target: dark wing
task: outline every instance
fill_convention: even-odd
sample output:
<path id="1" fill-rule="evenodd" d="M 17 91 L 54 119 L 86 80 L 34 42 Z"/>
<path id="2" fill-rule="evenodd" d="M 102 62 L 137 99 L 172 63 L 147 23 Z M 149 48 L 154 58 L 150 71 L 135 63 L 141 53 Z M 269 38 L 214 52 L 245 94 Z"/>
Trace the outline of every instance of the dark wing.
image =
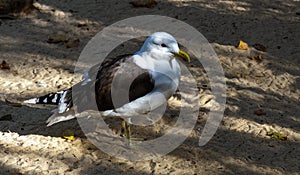
<path id="1" fill-rule="evenodd" d="M 132 55 L 123 55 L 117 57 L 113 59 L 108 59 L 101 64 L 96 65 L 90 68 L 88 72 L 85 76 L 85 78 L 89 78 L 92 80 L 84 83 L 78 83 L 68 90 L 63 102 L 66 103 L 68 108 L 73 107 L 73 103 L 75 104 L 77 112 L 79 112 L 90 109 L 103 111 L 106 110 L 114 109 L 145 95 L 153 90 L 154 86 L 154 81 L 148 71 L 143 69 L 138 66 L 133 62 Z M 113 103 L 112 92 L 113 88 L 113 96 L 118 98 L 117 102 Z M 129 87 L 124 85 L 129 85 Z"/>
<path id="2" fill-rule="evenodd" d="M 115 61 L 102 65 L 100 69 L 97 74 L 95 85 L 96 97 L 96 101 L 98 106 L 98 110 L 102 111 L 107 110 L 114 109 L 134 100 L 145 95 L 153 90 L 154 86 L 154 81 L 150 73 L 146 70 L 141 68 L 134 63 L 132 55 L 128 55 L 120 58 Z"/>
<path id="3" fill-rule="evenodd" d="M 107 110 L 114 109 L 145 95 L 152 91 L 154 87 L 154 81 L 152 78 L 150 73 L 146 70 L 142 69 L 133 62 L 133 57 L 130 55 L 125 55 L 114 58 L 104 62 L 100 65 L 99 64 L 94 66 L 84 75 L 85 79 L 81 82 L 73 86 L 73 87 L 62 92 L 58 107 L 47 121 L 49 127 L 50 126 L 59 122 L 69 120 L 75 117 L 74 110 L 77 112 L 81 112 L 87 110 L 98 110 L 102 111 Z M 117 103 L 113 103 L 112 97 L 117 97 Z"/>
<path id="4" fill-rule="evenodd" d="M 83 81 L 74 85 L 74 86 L 64 91 L 66 92 L 66 94 L 59 104 L 65 103 L 67 107 L 65 110 L 59 110 L 59 114 L 60 113 L 66 112 L 66 110 L 72 108 L 74 103 L 76 104 L 76 110 L 79 112 L 90 109 L 97 110 L 97 106 L 96 106 L 90 103 L 96 102 L 95 101 L 95 82 L 98 71 L 102 70 L 103 68 L 112 66 L 113 65 L 124 57 L 126 57 L 130 55 L 126 55 L 122 56 L 119 56 L 115 58 L 110 58 L 106 59 L 101 63 L 95 65 L 91 67 L 88 71 L 83 74 Z"/>

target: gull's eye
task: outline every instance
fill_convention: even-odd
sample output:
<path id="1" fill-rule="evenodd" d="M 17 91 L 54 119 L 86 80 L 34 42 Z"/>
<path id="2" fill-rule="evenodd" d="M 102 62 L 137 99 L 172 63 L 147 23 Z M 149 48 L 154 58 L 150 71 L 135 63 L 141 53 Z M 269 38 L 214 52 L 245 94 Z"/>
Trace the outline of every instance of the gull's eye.
<path id="1" fill-rule="evenodd" d="M 157 45 L 161 45 L 160 44 L 154 41 L 153 40 L 153 44 Z"/>
<path id="2" fill-rule="evenodd" d="M 162 47 L 168 47 L 166 44 L 162 43 L 161 46 Z"/>

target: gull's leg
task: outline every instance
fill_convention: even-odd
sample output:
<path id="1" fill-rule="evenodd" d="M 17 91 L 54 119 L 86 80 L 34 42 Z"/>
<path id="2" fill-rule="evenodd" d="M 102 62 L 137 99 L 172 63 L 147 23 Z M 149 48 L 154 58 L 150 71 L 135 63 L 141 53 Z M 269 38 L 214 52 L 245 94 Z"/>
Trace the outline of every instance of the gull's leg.
<path id="1" fill-rule="evenodd" d="M 126 139 L 128 141 L 128 145 L 131 146 L 131 142 L 132 140 L 137 141 L 144 141 L 144 139 L 142 138 L 136 138 L 131 136 L 131 130 L 130 123 L 131 125 L 131 120 L 130 118 L 127 120 L 122 120 L 122 134 Z"/>
<path id="2" fill-rule="evenodd" d="M 126 139 L 130 140 L 131 138 L 131 133 L 130 126 L 127 121 L 123 120 L 122 123 L 122 130 L 125 132 L 123 134 L 125 135 Z"/>

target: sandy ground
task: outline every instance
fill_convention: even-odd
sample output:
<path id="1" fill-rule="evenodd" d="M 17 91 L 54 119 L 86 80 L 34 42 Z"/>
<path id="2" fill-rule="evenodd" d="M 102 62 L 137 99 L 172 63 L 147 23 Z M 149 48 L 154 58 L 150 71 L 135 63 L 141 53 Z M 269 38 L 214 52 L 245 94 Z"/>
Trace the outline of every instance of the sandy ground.
<path id="1" fill-rule="evenodd" d="M 270 0 L 244 1 L 199 1 L 160 1 L 152 8 L 133 8 L 128 1 L 118 1 L 54 0 L 50 1 L 39 0 L 35 5 L 39 10 L 12 20 L 0 20 L 0 61 L 5 60 L 10 66 L 10 70 L 0 70 L 0 94 L 1 98 L 0 117 L 11 113 L 11 118 L 0 119 L 0 174 L 192 174 L 300 174 L 300 109 L 299 105 L 300 89 L 300 62 L 299 35 L 300 22 L 300 2 L 295 0 L 277 1 Z M 73 77 L 73 68 L 83 47 L 101 29 L 121 19 L 144 14 L 155 14 L 173 17 L 192 25 L 204 35 L 213 46 L 223 66 L 227 83 L 227 103 L 224 118 L 217 132 L 207 145 L 198 148 L 199 131 L 205 124 L 210 102 L 201 108 L 197 123 L 192 133 L 182 145 L 167 155 L 147 161 L 132 162 L 118 159 L 110 156 L 93 146 L 85 137 L 76 120 L 62 123 L 47 128 L 45 122 L 53 107 L 40 105 L 17 105 L 10 102 L 20 102 L 24 99 L 68 88 L 80 80 Z M 264 59 L 259 63 L 247 57 L 258 53 L 252 46 L 246 51 L 236 50 L 235 45 L 242 39 L 251 46 L 256 43 L 264 44 L 268 51 L 262 54 Z M 209 95 L 209 85 L 202 67 L 192 62 L 188 66 L 197 79 L 202 95 Z M 49 37 L 59 32 L 73 39 L 80 39 L 79 47 L 67 48 L 62 44 L 50 44 L 46 42 Z M 62 132 L 68 129 L 75 131 L 75 141 L 69 141 L 62 138 Z M 270 131 L 281 133 L 288 137 L 285 141 L 274 139 L 266 134 Z M 260 116 L 253 113 L 261 108 L 266 114 Z M 129 52 L 135 49 L 125 49 Z M 167 116 L 172 114 L 168 111 Z"/>

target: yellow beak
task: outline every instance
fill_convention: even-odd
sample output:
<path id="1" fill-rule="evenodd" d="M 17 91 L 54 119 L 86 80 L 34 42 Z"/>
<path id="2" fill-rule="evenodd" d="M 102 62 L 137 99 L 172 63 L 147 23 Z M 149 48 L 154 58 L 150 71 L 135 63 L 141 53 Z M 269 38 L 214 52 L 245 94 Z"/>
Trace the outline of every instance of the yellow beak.
<path id="1" fill-rule="evenodd" d="M 181 50 L 180 49 L 178 53 L 172 52 L 173 53 L 175 57 L 180 58 L 187 62 L 190 62 L 190 56 L 185 52 Z"/>

